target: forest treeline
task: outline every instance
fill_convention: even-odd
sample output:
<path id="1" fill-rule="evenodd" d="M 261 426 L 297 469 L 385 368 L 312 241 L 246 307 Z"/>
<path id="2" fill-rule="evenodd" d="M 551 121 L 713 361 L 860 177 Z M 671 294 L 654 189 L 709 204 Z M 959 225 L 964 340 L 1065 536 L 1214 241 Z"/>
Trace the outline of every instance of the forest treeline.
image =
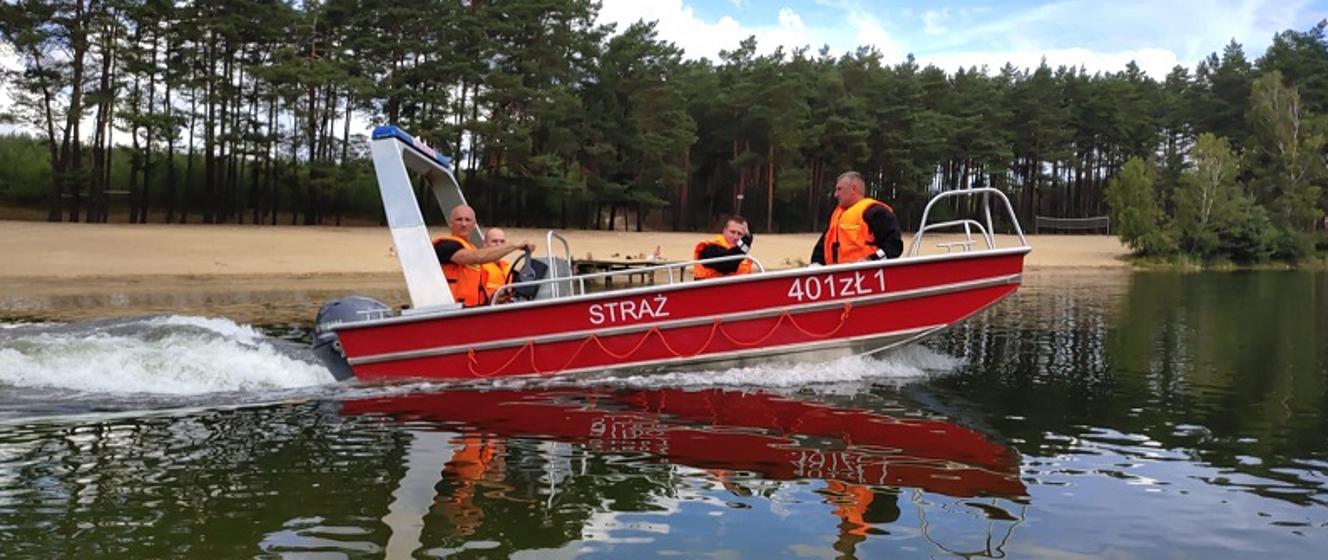
<path id="1" fill-rule="evenodd" d="M 1279 32 L 1263 56 L 1251 61 L 1234 41 L 1190 70 L 1179 66 L 1159 82 L 1132 64 L 1112 73 L 1060 67 L 943 70 L 908 60 L 891 64 L 870 47 L 839 56 L 806 49 L 759 54 L 752 37 L 713 60 L 687 60 L 647 22 L 620 29 L 595 24 L 598 3 L 587 0 L 440 1 L 356 0 L 292 3 L 273 0 L 2 0 L 0 43 L 21 65 L 2 76 L 15 99 L 0 117 L 37 134 L 0 138 L 0 197 L 11 204 L 40 205 L 50 220 L 107 221 L 112 211 L 128 211 L 130 222 L 274 223 L 340 223 L 345 214 L 378 219 L 380 209 L 362 123 L 395 123 L 458 160 L 462 185 L 485 223 L 529 226 L 706 229 L 718 215 L 740 211 L 760 231 L 814 231 L 825 226 L 835 176 L 848 168 L 864 172 L 875 195 L 894 204 L 906 227 L 914 226 L 923 204 L 935 191 L 989 185 L 1007 193 L 1026 227 L 1034 216 L 1081 217 L 1112 214 L 1124 236 L 1139 252 L 1297 258 L 1313 250 L 1327 206 L 1324 136 L 1328 134 L 1328 49 L 1324 21 L 1308 30 Z M 1259 248 L 1241 253 L 1211 239 L 1240 230 Z"/>

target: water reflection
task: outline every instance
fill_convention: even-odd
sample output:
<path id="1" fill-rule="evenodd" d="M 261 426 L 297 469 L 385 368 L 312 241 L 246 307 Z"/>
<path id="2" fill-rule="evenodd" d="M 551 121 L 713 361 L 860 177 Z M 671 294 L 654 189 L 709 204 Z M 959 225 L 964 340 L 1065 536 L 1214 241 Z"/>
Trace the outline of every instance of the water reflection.
<path id="1" fill-rule="evenodd" d="M 0 408 L 11 407 L 0 426 L 0 549 L 5 557 L 574 557 L 921 557 L 1320 557 L 1328 537 L 1328 274 L 1263 272 L 1247 274 L 1140 274 L 1039 283 L 927 343 L 967 364 L 941 376 L 911 376 L 908 383 L 862 383 L 781 391 L 664 388 L 577 386 L 411 393 L 421 386 L 336 385 L 314 392 L 228 392 L 190 397 L 188 410 L 157 410 L 179 402 L 47 391 L 14 407 L 13 387 L 0 387 Z M 656 377 L 654 385 L 704 382 L 707 374 Z M 236 363 L 243 352 L 209 356 L 187 351 L 197 359 Z M 36 416 L 27 407 L 31 400 L 63 416 Z M 729 378 L 727 387 L 743 386 L 751 377 Z M 886 368 L 889 360 L 858 365 Z"/>
<path id="2" fill-rule="evenodd" d="M 434 552 L 455 552 L 478 542 L 506 548 L 514 543 L 503 536 L 541 524 L 531 513 L 557 511 L 557 504 L 569 504 L 576 513 L 589 513 L 566 539 L 580 541 L 586 531 L 605 537 L 594 541 L 630 543 L 662 540 L 673 523 L 689 524 L 684 505 L 695 500 L 728 510 L 775 509 L 786 501 L 804 507 L 809 500 L 821 505 L 835 536 L 830 548 L 848 556 L 871 535 L 889 535 L 901 521 L 900 496 L 910 496 L 910 509 L 924 510 L 925 495 L 965 498 L 1000 497 L 999 503 L 964 501 L 989 520 L 1012 525 L 1019 518 L 1007 508 L 1025 494 L 1015 453 L 974 431 L 940 419 L 906 415 L 891 415 L 768 394 L 719 390 L 678 390 L 553 389 L 549 390 L 470 390 L 346 402 L 346 415 L 382 414 L 405 424 L 435 423 L 438 430 L 449 430 L 444 450 L 435 432 L 416 431 L 408 456 L 419 457 L 418 447 L 432 448 L 437 465 L 416 470 L 403 479 L 402 486 L 420 487 L 419 475 L 440 481 L 434 507 L 421 524 L 395 516 L 394 537 L 419 525 L 448 545 Z M 601 507 L 623 512 L 667 511 L 669 520 L 626 523 L 617 516 L 594 515 Z M 526 470 L 534 464 L 542 469 L 537 478 Z M 519 443 L 531 441 L 543 442 L 533 448 Z"/>
<path id="3" fill-rule="evenodd" d="M 802 554 L 874 558 L 884 553 L 956 550 L 999 557 L 1028 505 L 1017 453 L 978 432 L 898 401 L 869 396 L 794 396 L 724 390 L 576 388 L 520 390 L 456 390 L 439 393 L 158 414 L 9 424 L 0 433 L 0 548 L 16 556 L 79 557 L 230 557 L 246 555 L 377 557 L 636 555 L 649 551 L 692 557 L 727 551 L 743 556 Z"/>
<path id="4" fill-rule="evenodd" d="M 1241 534 L 1245 541 L 1223 550 L 1267 550 L 1273 542 L 1292 555 L 1307 550 L 1291 542 L 1248 531 L 1252 527 L 1298 528 L 1325 526 L 1328 455 L 1328 274 L 1309 272 L 1256 272 L 1223 274 L 1136 273 L 1129 278 L 1125 290 L 1105 286 L 1112 295 L 1096 305 L 1057 293 L 1020 293 L 1015 304 L 1020 313 L 982 315 L 933 341 L 937 349 L 963 356 L 971 364 L 960 373 L 914 389 L 944 407 L 959 408 L 1012 440 L 1025 456 L 1025 477 L 1035 485 L 1061 488 L 1077 497 L 1109 491 L 1111 480 L 1175 497 L 1161 501 L 1151 515 L 1203 524 L 1201 534 Z M 1106 525 L 1136 526 L 1133 509 L 1115 509 L 1095 519 Z M 1035 502 L 1047 492 L 1037 489 L 1029 491 Z M 1231 490 L 1246 493 L 1250 497 L 1231 497 Z M 1107 499 L 1135 503 L 1118 495 Z M 1204 551 L 1207 544 L 1185 550 Z"/>

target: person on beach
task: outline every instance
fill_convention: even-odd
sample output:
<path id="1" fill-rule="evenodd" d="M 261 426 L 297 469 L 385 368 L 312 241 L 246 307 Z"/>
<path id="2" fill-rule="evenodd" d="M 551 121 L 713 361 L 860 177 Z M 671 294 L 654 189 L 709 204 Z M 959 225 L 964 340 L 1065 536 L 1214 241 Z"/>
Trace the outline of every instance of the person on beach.
<path id="1" fill-rule="evenodd" d="M 903 245 L 899 223 L 891 207 L 884 203 L 865 196 L 865 178 L 857 171 L 848 171 L 839 176 L 835 186 L 834 195 L 838 203 L 831 216 L 827 229 L 815 245 L 811 257 L 811 263 L 817 265 L 836 264 L 898 257 L 902 253 Z"/>
<path id="2" fill-rule="evenodd" d="M 487 297 L 491 300 L 501 287 L 507 283 L 511 269 L 512 263 L 502 258 L 493 262 L 482 264 L 487 274 L 485 289 Z M 495 227 L 490 229 L 485 233 L 483 246 L 487 248 L 494 247 L 502 247 L 506 245 L 507 241 L 505 233 L 502 229 Z"/>
<path id="3" fill-rule="evenodd" d="M 702 241 L 695 246 L 693 258 L 697 260 L 743 256 L 749 253 L 753 239 L 749 231 L 746 219 L 735 215 L 724 220 L 722 230 L 713 239 Z M 751 259 L 736 259 L 695 265 L 693 275 L 695 280 L 751 273 Z"/>
<path id="4" fill-rule="evenodd" d="M 450 234 L 438 237 L 433 240 L 434 249 L 455 300 L 468 307 L 482 305 L 488 302 L 486 286 L 488 282 L 484 264 L 492 263 L 513 252 L 520 250 L 533 250 L 533 244 L 527 241 L 517 244 L 503 244 L 499 246 L 477 248 L 468 241 L 477 226 L 473 208 L 466 205 L 459 205 L 452 210 L 449 219 Z"/>

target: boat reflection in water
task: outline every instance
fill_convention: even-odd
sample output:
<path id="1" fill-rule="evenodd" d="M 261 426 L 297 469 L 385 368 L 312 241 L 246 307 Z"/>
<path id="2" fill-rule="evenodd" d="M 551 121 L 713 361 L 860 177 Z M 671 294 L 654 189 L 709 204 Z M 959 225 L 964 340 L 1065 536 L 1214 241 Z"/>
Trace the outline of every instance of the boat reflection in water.
<path id="1" fill-rule="evenodd" d="M 565 474 L 543 473 L 529 483 L 550 488 L 522 488 L 517 462 L 531 463 L 511 452 L 516 445 L 571 445 L 575 450 L 554 454 L 560 457 L 632 458 L 631 475 L 651 470 L 641 465 L 666 465 L 712 479 L 737 498 L 771 494 L 761 489 L 794 481 L 825 481 L 819 498 L 836 517 L 833 549 L 848 554 L 871 534 L 886 534 L 873 524 L 889 523 L 899 517 L 898 496 L 907 489 L 957 498 L 994 497 L 1020 500 L 1027 492 L 1019 477 L 1019 454 L 971 429 L 938 419 L 888 415 L 768 393 L 721 390 L 562 388 L 527 390 L 461 390 L 344 402 L 345 415 L 383 414 L 412 427 L 405 472 L 384 522 L 393 530 L 387 553 L 409 555 L 421 547 L 421 533 L 447 530 L 449 543 L 476 538 L 523 540 L 504 530 L 478 532 L 487 523 L 511 523 L 498 517 L 513 515 L 501 500 L 481 500 L 481 496 L 554 503 L 558 483 L 569 487 L 568 478 L 597 476 L 592 468 L 567 466 Z M 651 482 L 672 487 L 665 494 L 685 495 L 673 476 L 661 476 Z M 632 511 L 633 497 L 615 497 L 613 511 Z M 568 539 L 594 537 L 588 526 Z M 582 503 L 581 510 L 602 509 L 605 503 Z M 429 527 L 440 514 L 450 528 Z M 527 548 L 519 542 L 507 542 L 506 547 Z M 656 506 L 633 511 L 659 511 Z"/>

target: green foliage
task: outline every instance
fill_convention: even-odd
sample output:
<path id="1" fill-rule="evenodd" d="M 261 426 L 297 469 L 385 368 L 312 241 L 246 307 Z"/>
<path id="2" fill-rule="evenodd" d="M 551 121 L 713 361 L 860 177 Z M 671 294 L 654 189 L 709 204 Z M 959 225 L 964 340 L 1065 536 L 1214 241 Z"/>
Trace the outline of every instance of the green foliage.
<path id="1" fill-rule="evenodd" d="M 51 175 L 49 155 L 41 144 L 31 137 L 18 135 L 2 135 L 0 139 L 0 176 L 0 200 L 13 204 L 28 206 L 39 205 L 48 194 Z"/>
<path id="2" fill-rule="evenodd" d="M 1139 157 L 1132 157 L 1123 167 L 1120 173 L 1108 183 L 1105 193 L 1107 203 L 1111 210 L 1111 222 L 1121 240 L 1138 255 L 1161 255 L 1171 253 L 1175 248 L 1160 223 L 1162 214 L 1154 194 L 1153 183 L 1148 165 Z"/>
<path id="3" fill-rule="evenodd" d="M 718 214 L 740 211 L 761 231 L 818 231 L 831 211 L 829 192 L 837 175 L 853 168 L 868 177 L 871 194 L 893 203 L 905 227 L 914 228 L 924 202 L 936 191 L 991 185 L 1008 193 L 1020 218 L 1113 215 L 1113 225 L 1133 251 L 1156 256 L 1179 251 L 1206 259 L 1303 258 L 1312 246 L 1328 199 L 1324 158 L 1328 133 L 1328 23 L 1277 34 L 1267 52 L 1253 64 L 1234 41 L 1190 70 L 1178 67 L 1159 83 L 1134 64 L 1100 74 L 1062 66 L 945 69 L 889 59 L 865 46 L 847 53 L 765 50 L 749 37 L 715 60 L 686 60 L 678 47 L 661 39 L 651 21 L 616 29 L 596 24 L 597 1 L 423 2 L 391 0 L 75 3 L 52 0 L 15 0 L 0 5 L 0 47 L 20 65 L 3 73 L 15 101 L 0 114 L 37 137 L 0 139 L 0 196 L 6 204 L 47 205 L 52 219 L 106 220 L 108 213 L 128 211 L 137 220 L 324 224 L 350 214 L 377 220 L 381 212 L 363 137 L 345 123 L 392 122 L 456 158 L 464 189 L 486 223 L 596 227 L 611 222 L 689 229 L 709 226 Z"/>
<path id="4" fill-rule="evenodd" d="M 1289 259 L 1300 259 L 1311 255 L 1314 247 L 1313 231 L 1325 213 L 1319 204 L 1323 184 L 1328 175 L 1325 164 L 1325 116 L 1314 115 L 1305 108 L 1297 87 L 1287 87 L 1279 70 L 1272 70 L 1255 80 L 1248 117 L 1253 131 L 1248 165 L 1255 173 L 1251 183 L 1260 202 L 1272 213 L 1279 230 L 1275 252 L 1277 256 Z"/>
<path id="5" fill-rule="evenodd" d="M 1187 253 L 1204 258 L 1229 257 L 1236 260 L 1255 261 L 1265 259 L 1270 252 L 1271 224 L 1263 208 L 1256 205 L 1253 200 L 1242 192 L 1237 182 L 1238 160 L 1226 139 L 1205 132 L 1199 136 L 1192 154 L 1194 166 L 1183 174 L 1175 195 L 1175 231 L 1181 247 Z"/>

